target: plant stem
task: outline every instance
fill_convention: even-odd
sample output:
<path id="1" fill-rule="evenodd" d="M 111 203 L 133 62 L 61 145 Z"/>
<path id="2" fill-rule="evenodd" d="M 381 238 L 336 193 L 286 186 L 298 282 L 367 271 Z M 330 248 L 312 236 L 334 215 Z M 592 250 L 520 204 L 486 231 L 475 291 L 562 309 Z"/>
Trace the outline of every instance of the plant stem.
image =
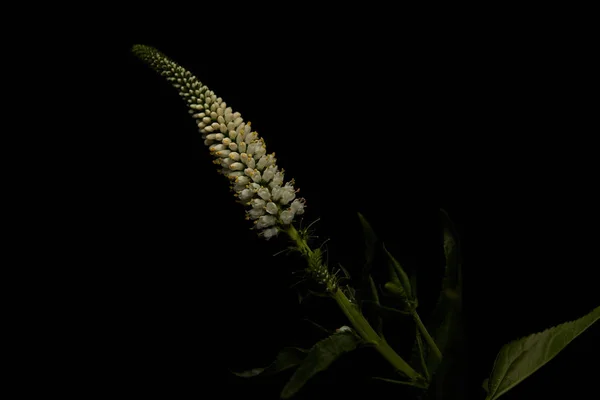
<path id="1" fill-rule="evenodd" d="M 338 288 L 331 294 L 356 331 L 366 343 L 373 345 L 378 352 L 393 366 L 395 370 L 401 372 L 413 381 L 418 381 L 425 382 L 425 379 L 400 357 L 388 343 L 377 334 L 355 304 L 351 303 L 344 293 Z M 286 232 L 295 243 L 305 257 L 310 257 L 312 251 L 304 239 L 293 226 L 290 226 Z"/>
<path id="2" fill-rule="evenodd" d="M 374 345 L 375 349 L 398 371 L 402 373 L 412 380 L 415 380 L 421 376 L 394 351 L 391 347 L 385 340 L 381 339 L 355 305 L 351 303 L 342 291 L 338 288 L 333 295 L 334 298 L 355 329 L 360 335 L 366 343 Z"/>
<path id="3" fill-rule="evenodd" d="M 420 318 L 418 314 L 415 309 L 412 313 L 414 319 L 421 333 L 424 337 L 426 341 L 435 354 L 437 358 L 441 361 L 442 359 L 442 355 L 439 349 L 433 339 L 428 332 L 426 328 Z"/>

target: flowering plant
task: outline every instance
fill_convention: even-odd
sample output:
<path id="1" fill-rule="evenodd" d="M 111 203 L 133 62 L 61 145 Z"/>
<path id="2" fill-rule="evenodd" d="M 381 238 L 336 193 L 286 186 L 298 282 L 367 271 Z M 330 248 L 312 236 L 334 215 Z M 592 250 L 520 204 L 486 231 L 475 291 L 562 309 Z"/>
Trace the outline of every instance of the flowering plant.
<path id="1" fill-rule="evenodd" d="M 431 326 L 424 323 L 416 310 L 419 304 L 414 276 L 410 276 L 379 239 L 366 219 L 357 214 L 364 233 L 365 261 L 361 282 L 353 282 L 362 289 L 359 297 L 343 267 L 333 270 L 323 256 L 322 244 L 315 246 L 310 225 L 302 229 L 298 227 L 299 217 L 305 213 L 306 200 L 298 197 L 294 179 L 287 180 L 273 153 L 268 153 L 265 141 L 243 117 L 188 71 L 154 48 L 143 45 L 134 45 L 132 52 L 170 82 L 184 100 L 220 173 L 228 179 L 234 196 L 245 208 L 246 218 L 259 236 L 267 240 L 282 236 L 290 240 L 289 249 L 306 259 L 306 275 L 320 288 L 317 294 L 334 299 L 350 325 L 339 327 L 326 338 L 318 342 L 309 350 L 285 348 L 271 366 L 235 373 L 241 377 L 262 376 L 293 368 L 297 368 L 281 393 L 282 398 L 291 398 L 317 373 L 326 369 L 343 354 L 361 347 L 370 347 L 381 355 L 390 365 L 393 376 L 375 378 L 388 382 L 412 387 L 415 397 L 444 398 L 442 387 L 444 376 L 452 364 L 453 349 L 459 347 L 464 334 L 462 305 L 463 289 L 459 240 L 452 222 L 445 211 L 441 210 L 444 243 L 443 250 L 446 262 L 445 275 Z M 600 306 L 579 319 L 509 343 L 500 350 L 489 379 L 484 384 L 488 400 L 497 399 L 554 357 L 571 341 L 600 318 Z M 383 330 L 384 320 L 403 316 L 413 322 L 413 357 L 406 361 L 385 337 L 391 333 Z M 372 271 L 379 267 L 386 271 L 386 280 L 381 284 L 375 281 Z"/>

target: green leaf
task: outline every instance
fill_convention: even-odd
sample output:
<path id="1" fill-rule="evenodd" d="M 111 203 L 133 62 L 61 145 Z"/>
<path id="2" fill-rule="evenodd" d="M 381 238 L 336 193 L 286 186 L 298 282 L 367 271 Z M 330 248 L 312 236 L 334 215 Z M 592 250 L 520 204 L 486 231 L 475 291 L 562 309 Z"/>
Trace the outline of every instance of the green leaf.
<path id="1" fill-rule="evenodd" d="M 413 295 L 411 287 L 410 280 L 408 276 L 400 264 L 388 251 L 383 244 L 383 249 L 388 258 L 388 265 L 391 271 L 393 271 L 392 280 L 393 283 L 400 284 L 404 290 L 409 300 L 414 300 Z"/>
<path id="2" fill-rule="evenodd" d="M 455 228 L 448 215 L 444 210 L 440 210 L 442 219 L 443 237 L 443 247 L 446 263 L 441 292 L 431 320 L 427 327 L 428 332 L 433 333 L 433 339 L 444 357 L 446 356 L 452 346 L 456 345 L 462 329 L 462 283 L 460 253 L 459 243 Z M 428 352 L 427 364 L 430 373 L 434 375 L 441 362 L 432 352 Z M 456 353 L 462 353 L 459 349 Z M 452 360 L 441 360 L 451 362 Z"/>
<path id="3" fill-rule="evenodd" d="M 375 252 L 378 241 L 377 237 L 369 223 L 361 213 L 357 213 L 361 225 L 363 230 L 363 234 L 365 243 L 365 262 L 364 271 L 367 275 L 373 266 L 373 262 L 375 257 Z"/>
<path id="4" fill-rule="evenodd" d="M 573 340 L 582 333 L 600 318 L 600 306 L 588 314 L 574 321 L 568 322 L 546 330 L 520 339 L 504 345 L 496 358 L 488 383 L 488 395 L 485 400 L 495 400 L 521 382 L 551 360 Z"/>
<path id="5" fill-rule="evenodd" d="M 337 333 L 317 343 L 313 346 L 305 359 L 295 372 L 284 388 L 281 394 L 281 399 L 286 399 L 290 398 L 298 392 L 308 381 L 312 377 L 319 372 L 325 370 L 338 358 L 343 354 L 354 350 L 360 342 L 359 338 L 351 332 L 347 333 Z"/>
<path id="6" fill-rule="evenodd" d="M 391 383 L 404 385 L 413 386 L 420 388 L 423 388 L 423 385 L 417 382 L 411 381 L 401 381 L 393 379 L 380 377 L 372 377 L 372 379 L 386 382 Z"/>
<path id="7" fill-rule="evenodd" d="M 482 386 L 486 393 L 490 392 L 489 391 L 489 386 L 488 388 L 489 383 L 489 379 L 487 378 L 483 381 Z"/>
<path id="8" fill-rule="evenodd" d="M 276 360 L 268 366 L 264 368 L 256 368 L 241 372 L 231 372 L 240 377 L 247 378 L 254 377 L 259 375 L 264 376 L 269 376 L 296 366 L 302 362 L 307 355 L 308 350 L 294 347 L 286 347 L 280 351 L 276 358 Z"/>
<path id="9" fill-rule="evenodd" d="M 380 307 L 381 305 L 380 303 L 376 285 L 373 277 L 369 274 L 368 278 L 369 278 L 370 291 L 372 300 L 376 305 Z M 383 325 L 381 317 L 382 316 L 376 315 L 372 317 L 373 322 L 373 326 L 376 331 L 381 338 L 384 338 L 383 331 Z"/>

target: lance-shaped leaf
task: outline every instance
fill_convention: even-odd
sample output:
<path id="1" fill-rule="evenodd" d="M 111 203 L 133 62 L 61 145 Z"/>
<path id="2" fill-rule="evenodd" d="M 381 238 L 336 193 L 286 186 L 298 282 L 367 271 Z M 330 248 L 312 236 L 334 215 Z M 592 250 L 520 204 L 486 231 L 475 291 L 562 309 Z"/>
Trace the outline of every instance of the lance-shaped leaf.
<path id="1" fill-rule="evenodd" d="M 378 241 L 377 237 L 369 223 L 361 213 L 357 213 L 361 225 L 363 230 L 363 234 L 365 245 L 365 258 L 364 273 L 367 275 L 372 268 L 375 257 L 375 252 Z"/>
<path id="2" fill-rule="evenodd" d="M 360 213 L 357 213 L 361 225 L 363 230 L 363 234 L 365 245 L 365 263 L 363 267 L 361 287 L 363 296 L 364 299 L 374 303 L 378 306 L 380 303 L 376 285 L 370 271 L 372 270 L 379 242 L 377 237 L 371 226 L 364 216 Z M 383 325 L 382 320 L 379 314 L 370 310 L 364 310 L 365 315 L 372 324 L 377 333 L 383 338 Z"/>
<path id="3" fill-rule="evenodd" d="M 370 293 L 373 300 L 372 301 L 377 307 L 381 307 L 378 294 L 376 285 L 374 280 L 369 273 L 368 279 L 369 278 Z M 383 325 L 381 317 L 378 315 L 372 316 L 373 322 L 373 326 L 376 331 L 381 338 L 384 338 L 383 331 Z"/>
<path id="4" fill-rule="evenodd" d="M 487 383 L 488 393 L 486 400 L 495 400 L 521 382 L 551 360 L 573 340 L 582 333 L 600 318 L 600 306 L 578 320 L 565 323 L 538 333 L 514 341 L 503 346 L 495 360 L 491 375 Z"/>
<path id="5" fill-rule="evenodd" d="M 241 372 L 232 372 L 239 377 L 248 378 L 258 376 L 258 375 L 265 376 L 271 375 L 294 367 L 300 364 L 306 357 L 308 353 L 308 350 L 294 347 L 286 347 L 280 351 L 276 358 L 276 360 L 268 366 L 264 368 L 256 368 Z"/>
<path id="6" fill-rule="evenodd" d="M 400 264 L 388 251 L 384 244 L 383 246 L 384 253 L 387 257 L 388 269 L 389 267 L 391 278 L 393 283 L 397 285 L 399 284 L 404 291 L 406 296 L 408 300 L 414 300 L 414 298 L 411 286 L 410 280 L 408 276 Z M 387 289 L 387 283 L 386 286 Z"/>
<path id="7" fill-rule="evenodd" d="M 447 213 L 443 210 L 441 210 L 443 233 L 443 247 L 445 259 L 445 274 L 443 279 L 442 288 L 437 304 L 433 312 L 432 320 L 428 327 L 428 331 L 433 333 L 433 339 L 443 356 L 450 350 L 449 347 L 458 343 L 457 338 L 460 334 L 462 327 L 461 315 L 462 313 L 462 285 L 460 251 L 459 243 L 455 228 Z M 432 351 L 428 351 L 427 364 L 430 373 L 433 375 L 440 364 L 440 359 Z"/>
<path id="8" fill-rule="evenodd" d="M 360 342 L 359 338 L 351 332 L 345 332 L 341 333 L 337 333 L 319 342 L 313 346 L 305 359 L 295 372 L 284 388 L 281 394 L 281 399 L 286 399 L 290 398 L 294 395 L 317 373 L 327 369 L 333 362 L 343 354 L 354 350 Z"/>

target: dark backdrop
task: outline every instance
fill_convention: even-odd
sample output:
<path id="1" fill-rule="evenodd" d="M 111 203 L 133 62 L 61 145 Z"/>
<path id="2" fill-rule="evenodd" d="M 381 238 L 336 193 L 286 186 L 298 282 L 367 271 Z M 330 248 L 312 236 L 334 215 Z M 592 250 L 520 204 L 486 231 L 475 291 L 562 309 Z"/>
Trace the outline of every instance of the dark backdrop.
<path id="1" fill-rule="evenodd" d="M 301 320 L 306 316 L 332 330 L 346 322 L 330 300 L 312 298 L 300 305 L 291 285 L 297 281 L 292 272 L 303 267 L 295 256 L 272 256 L 286 246 L 283 240 L 259 240 L 213 164 L 184 105 L 173 88 L 128 52 L 135 42 L 154 46 L 191 71 L 255 127 L 308 202 L 304 224 L 317 218 L 319 240 L 329 239 L 329 263 L 356 266 L 362 250 L 355 212 L 362 212 L 401 262 L 418 273 L 422 315 L 425 319 L 437 295 L 441 273 L 438 209 L 444 208 L 455 222 L 463 245 L 466 323 L 465 398 L 482 399 L 481 381 L 489 375 L 497 351 L 508 341 L 584 315 L 599 304 L 595 278 L 598 218 L 595 171 L 597 164 L 588 88 L 597 86 L 585 50 L 553 38 L 529 41 L 471 34 L 453 38 L 425 38 L 425 33 L 397 38 L 398 32 L 343 30 L 306 35 L 284 23 L 262 33 L 240 29 L 227 34 L 203 30 L 176 38 L 140 31 L 121 42 L 115 100 L 106 105 L 116 119 L 96 140 L 108 152 L 100 169 L 99 224 L 109 224 L 112 233 L 102 237 L 97 258 L 106 261 L 98 273 L 108 284 L 105 309 L 107 346 L 114 359 L 106 373 L 106 383 L 128 383 L 132 394 L 140 390 L 208 394 L 214 398 L 239 397 L 276 398 L 289 374 L 270 380 L 247 381 L 228 372 L 267 365 L 282 346 L 309 345 L 323 336 Z M 531 398 L 546 392 L 574 397 L 592 389 L 590 366 L 599 354 L 592 329 L 570 345 L 567 351 L 504 397 L 508 400 Z M 382 362 L 365 351 L 346 358 L 304 390 L 304 399 L 367 394 L 380 399 L 399 387 L 365 382 L 369 368 Z"/>

